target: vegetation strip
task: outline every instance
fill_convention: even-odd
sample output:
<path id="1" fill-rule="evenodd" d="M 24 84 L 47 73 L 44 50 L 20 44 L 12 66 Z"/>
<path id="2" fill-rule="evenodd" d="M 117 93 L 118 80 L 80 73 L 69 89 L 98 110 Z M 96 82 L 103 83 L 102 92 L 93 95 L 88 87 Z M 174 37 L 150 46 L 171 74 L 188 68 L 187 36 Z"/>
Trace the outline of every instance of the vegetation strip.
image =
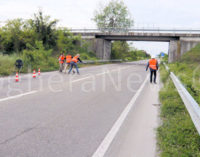
<path id="1" fill-rule="evenodd" d="M 157 129 L 158 144 L 160 148 L 160 156 L 163 157 L 196 157 L 200 156 L 200 137 L 184 105 L 171 79 L 169 79 L 169 72 L 166 71 L 163 65 L 161 65 L 161 69 L 160 71 L 161 75 L 161 79 L 164 85 L 159 94 L 159 97 L 162 105 L 161 106 L 161 111 L 160 115 L 162 120 L 162 122 L 161 126 Z"/>
<path id="2" fill-rule="evenodd" d="M 200 135 L 200 109 L 199 105 L 189 93 L 185 88 L 180 81 L 173 72 L 170 72 L 170 76 L 174 84 L 186 107 L 196 128 Z M 169 70 L 168 66 L 165 64 L 164 63 L 165 67 L 165 68 Z"/>

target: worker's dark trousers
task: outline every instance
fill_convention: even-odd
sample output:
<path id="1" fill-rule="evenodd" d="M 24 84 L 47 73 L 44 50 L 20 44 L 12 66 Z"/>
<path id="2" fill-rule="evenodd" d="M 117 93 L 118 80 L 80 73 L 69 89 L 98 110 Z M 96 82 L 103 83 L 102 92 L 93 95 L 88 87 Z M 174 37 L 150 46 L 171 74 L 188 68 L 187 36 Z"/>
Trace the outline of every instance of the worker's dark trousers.
<path id="1" fill-rule="evenodd" d="M 154 83 L 156 83 L 156 76 L 157 70 L 150 69 L 150 81 L 152 84 L 152 79 L 154 74 Z"/>
<path id="2" fill-rule="evenodd" d="M 71 70 L 72 72 L 73 66 L 75 66 L 77 73 L 78 75 L 79 73 L 78 67 L 77 63 L 76 63 L 72 61 L 70 64 L 70 68 L 68 74 L 70 74 Z"/>

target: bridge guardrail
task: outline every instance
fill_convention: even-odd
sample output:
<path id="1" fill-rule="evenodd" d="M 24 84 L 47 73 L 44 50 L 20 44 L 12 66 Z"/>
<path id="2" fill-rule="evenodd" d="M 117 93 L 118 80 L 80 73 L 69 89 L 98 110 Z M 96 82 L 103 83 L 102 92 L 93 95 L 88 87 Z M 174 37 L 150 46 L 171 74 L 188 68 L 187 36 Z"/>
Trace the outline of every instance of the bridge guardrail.
<path id="1" fill-rule="evenodd" d="M 100 29 L 70 29 L 70 31 L 75 33 L 76 32 L 80 32 L 87 33 L 91 32 L 95 33 L 110 32 L 138 32 L 149 33 L 147 32 L 156 33 L 162 33 L 160 32 L 169 33 L 179 33 L 194 34 L 198 34 L 200 33 L 200 29 L 188 29 L 190 28 L 184 29 L 173 29 L 157 28 L 133 28 L 129 29 L 119 28 L 104 28 Z"/>
<path id="2" fill-rule="evenodd" d="M 170 76 L 174 84 L 186 107 L 186 109 L 187 109 L 194 124 L 200 136 L 200 107 L 199 105 L 190 94 L 186 89 L 179 79 L 177 77 L 173 72 L 170 72 Z M 169 67 L 164 63 L 166 69 L 169 71 Z"/>

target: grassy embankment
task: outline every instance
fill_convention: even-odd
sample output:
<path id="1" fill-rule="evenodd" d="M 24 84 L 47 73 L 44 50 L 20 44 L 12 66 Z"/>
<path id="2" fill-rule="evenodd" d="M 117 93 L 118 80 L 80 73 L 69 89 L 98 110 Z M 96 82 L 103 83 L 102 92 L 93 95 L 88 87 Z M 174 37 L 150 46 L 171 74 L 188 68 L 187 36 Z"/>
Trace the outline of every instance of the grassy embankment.
<path id="1" fill-rule="evenodd" d="M 162 105 L 161 108 L 161 113 L 162 125 L 158 129 L 158 143 L 161 150 L 161 157 L 200 157 L 200 137 L 194 126 L 192 121 L 173 83 L 169 77 L 169 73 L 165 70 L 163 66 L 161 66 L 161 80 L 163 81 L 164 85 L 160 92 L 160 100 Z M 200 76 L 200 45 L 199 45 L 193 49 L 185 54 L 179 62 L 171 64 L 169 64 L 170 70 L 174 72 L 180 79 L 187 89 L 196 100 L 200 104 L 200 84 L 199 80 Z"/>
<path id="2" fill-rule="evenodd" d="M 15 60 L 19 58 L 23 60 L 24 64 L 23 68 L 21 72 L 23 73 L 27 73 L 29 68 L 31 70 L 40 68 L 42 72 L 47 71 L 52 71 L 57 70 L 59 69 L 58 56 L 54 55 L 52 50 L 45 50 L 42 43 L 38 42 L 38 43 L 37 47 L 30 50 L 24 50 L 19 54 L 13 53 L 15 54 L 9 55 L 4 55 L 0 54 L 0 76 L 6 76 L 11 75 L 15 73 Z M 93 55 L 84 53 L 80 53 L 81 55 L 81 59 L 86 60 L 98 60 Z M 79 67 L 87 66 L 87 63 L 86 65 L 80 64 Z M 96 65 L 99 63 L 93 63 Z"/>
<path id="3" fill-rule="evenodd" d="M 22 56 L 12 55 L 4 55 L 0 54 L 0 76 L 6 76 L 10 75 L 15 74 L 16 69 L 15 68 L 15 63 L 16 59 L 21 58 L 22 58 L 23 62 L 25 60 L 24 65 L 21 72 L 23 73 L 27 73 L 28 72 L 28 68 L 32 69 L 31 70 L 40 68 L 42 72 L 53 71 L 55 71 L 59 69 L 59 65 L 57 57 L 49 56 L 47 61 L 43 59 L 37 64 L 38 63 L 34 63 L 28 64 L 30 63 L 25 61 L 27 60 Z M 79 67 L 85 67 L 94 65 L 98 65 L 107 64 L 105 63 L 94 63 L 90 64 L 79 64 Z"/>
<path id="4" fill-rule="evenodd" d="M 24 64 L 24 65 L 21 72 L 23 73 L 27 73 L 29 68 L 29 70 L 31 70 L 40 68 L 42 72 L 53 71 L 57 70 L 59 69 L 58 56 L 53 55 L 51 49 L 46 51 L 41 43 L 38 43 L 38 47 L 34 48 L 31 50 L 22 50 L 24 51 L 20 54 L 17 54 L 15 53 L 11 55 L 4 55 L 0 54 L 0 76 L 6 76 L 10 75 L 15 74 L 16 69 L 15 68 L 15 61 L 19 58 L 23 60 Z M 97 65 L 100 65 L 114 63 L 116 62 L 98 62 L 98 59 L 93 55 L 95 54 L 85 53 L 80 53 L 81 56 L 79 57 L 83 60 L 91 60 L 95 62 L 83 64 L 79 64 L 79 67 L 85 67 Z M 146 58 L 137 57 L 134 61 L 137 60 L 144 59 Z"/>

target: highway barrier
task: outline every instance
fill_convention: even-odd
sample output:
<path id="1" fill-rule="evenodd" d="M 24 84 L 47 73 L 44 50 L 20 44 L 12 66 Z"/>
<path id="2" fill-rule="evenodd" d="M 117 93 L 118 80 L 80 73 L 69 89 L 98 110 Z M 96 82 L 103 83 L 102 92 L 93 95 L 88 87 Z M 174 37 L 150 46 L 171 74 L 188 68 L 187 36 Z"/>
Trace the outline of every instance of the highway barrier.
<path id="1" fill-rule="evenodd" d="M 200 109 L 199 105 L 190 94 L 186 89 L 179 79 L 178 78 L 173 72 L 170 72 L 170 76 L 180 96 L 186 107 L 186 109 L 187 109 L 194 124 L 200 136 Z M 167 71 L 170 71 L 169 67 L 164 63 L 164 65 Z"/>
<path id="2" fill-rule="evenodd" d="M 83 60 L 84 63 L 87 64 L 102 63 L 111 63 L 109 62 L 113 63 L 118 62 L 122 62 L 122 59 L 114 59 L 112 60 Z"/>
<path id="3" fill-rule="evenodd" d="M 141 65 L 146 65 L 148 61 L 149 60 L 141 60 L 129 62 L 128 60 L 124 60 L 124 61 L 121 59 L 113 59 L 111 60 L 83 60 L 84 63 L 87 64 L 104 63 L 122 63 L 126 64 Z"/>

